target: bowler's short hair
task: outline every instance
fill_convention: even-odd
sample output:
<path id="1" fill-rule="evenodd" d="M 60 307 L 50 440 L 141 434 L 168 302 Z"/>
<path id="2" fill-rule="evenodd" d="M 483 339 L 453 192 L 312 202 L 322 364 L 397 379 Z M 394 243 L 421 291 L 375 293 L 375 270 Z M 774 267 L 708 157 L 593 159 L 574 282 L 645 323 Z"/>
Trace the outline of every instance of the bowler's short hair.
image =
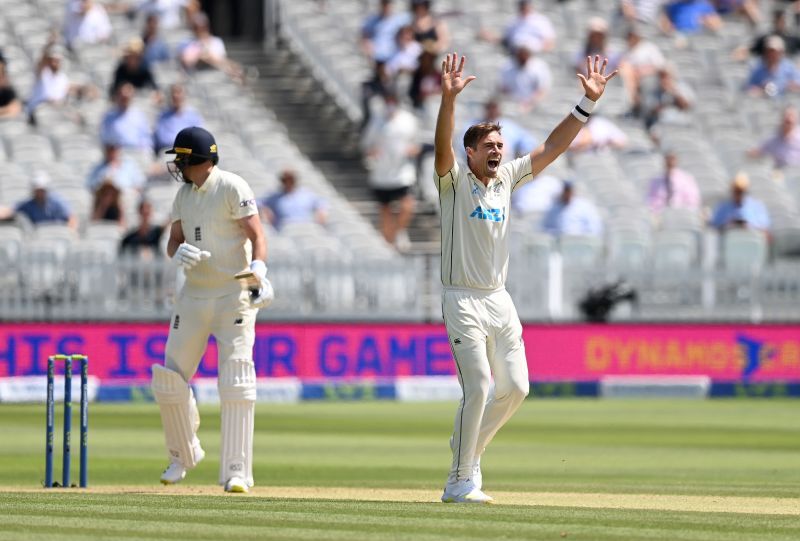
<path id="1" fill-rule="evenodd" d="M 483 122 L 472 126 L 467 130 L 463 138 L 464 148 L 469 148 L 476 149 L 479 141 L 492 132 L 496 132 L 501 133 L 501 127 L 498 123 L 490 122 Z"/>

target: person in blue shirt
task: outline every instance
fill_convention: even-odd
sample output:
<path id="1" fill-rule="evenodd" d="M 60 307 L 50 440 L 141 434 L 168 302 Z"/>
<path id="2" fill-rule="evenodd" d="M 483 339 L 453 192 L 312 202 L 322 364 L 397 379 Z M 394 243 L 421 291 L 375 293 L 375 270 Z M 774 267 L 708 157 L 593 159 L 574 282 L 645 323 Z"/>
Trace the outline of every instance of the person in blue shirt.
<path id="1" fill-rule="evenodd" d="M 126 149 L 152 150 L 152 134 L 149 122 L 145 114 L 132 103 L 135 93 L 135 88 L 129 83 L 124 83 L 116 90 L 114 105 L 103 117 L 100 128 L 100 139 L 102 144 L 118 144 Z"/>
<path id="2" fill-rule="evenodd" d="M 664 17 L 662 17 L 662 29 L 668 33 L 677 32 L 684 34 L 695 34 L 701 32 L 704 28 L 714 32 L 720 29 L 722 25 L 722 21 L 715 9 L 708 0 L 678 0 L 671 2 L 664 6 Z"/>
<path id="3" fill-rule="evenodd" d="M 785 57 L 785 42 L 780 36 L 770 36 L 765 40 L 763 55 L 751 72 L 746 85 L 746 90 L 750 95 L 757 96 L 778 97 L 790 92 L 800 91 L 800 72 L 792 62 Z"/>
<path id="4" fill-rule="evenodd" d="M 327 206 L 324 200 L 310 190 L 297 186 L 297 178 L 295 172 L 287 169 L 281 173 L 280 178 L 282 189 L 260 200 L 259 205 L 262 216 L 278 230 L 290 223 L 309 223 L 314 222 L 324 225 L 327 218 Z"/>
<path id="5" fill-rule="evenodd" d="M 37 171 L 31 181 L 32 197 L 18 204 L 15 210 L 16 213 L 25 217 L 34 225 L 45 223 L 64 223 L 75 229 L 77 222 L 66 204 L 58 195 L 49 191 L 50 179 L 45 171 Z"/>
<path id="6" fill-rule="evenodd" d="M 166 148 L 171 148 L 174 140 L 178 132 L 185 128 L 195 126 L 203 127 L 204 123 L 203 117 L 192 107 L 186 104 L 186 91 L 184 86 L 180 84 L 173 84 L 170 88 L 170 106 L 161 112 L 156 123 L 154 134 L 154 147 L 156 152 Z"/>
<path id="7" fill-rule="evenodd" d="M 734 228 L 745 228 L 766 231 L 770 229 L 770 218 L 766 206 L 760 201 L 748 195 L 749 179 L 744 173 L 738 173 L 733 181 L 731 188 L 731 199 L 720 203 L 715 210 L 710 225 L 721 231 Z"/>
<path id="8" fill-rule="evenodd" d="M 392 0 L 380 0 L 380 11 L 367 17 L 361 29 L 361 48 L 366 55 L 376 61 L 384 62 L 389 60 L 396 50 L 397 46 L 395 38 L 398 30 L 412 21 L 409 13 L 397 13 L 393 12 Z"/>
<path id="9" fill-rule="evenodd" d="M 601 235 L 603 231 L 602 219 L 595 205 L 589 200 L 574 196 L 574 187 L 572 181 L 565 181 L 561 194 L 554 202 L 543 218 L 542 227 L 544 231 L 557 237 L 575 235 L 596 237 Z"/>
<path id="10" fill-rule="evenodd" d="M 537 145 L 536 139 L 531 132 L 510 118 L 503 116 L 501 110 L 499 102 L 492 97 L 484 105 L 484 110 L 481 118 L 474 119 L 467 124 L 461 132 L 458 141 L 462 140 L 467 127 L 483 122 L 499 123 L 502 127 L 502 137 L 506 150 L 503 157 L 503 162 L 511 161 L 527 154 L 534 150 Z M 466 159 L 466 154 L 462 145 L 454 145 L 459 151 L 462 159 Z"/>

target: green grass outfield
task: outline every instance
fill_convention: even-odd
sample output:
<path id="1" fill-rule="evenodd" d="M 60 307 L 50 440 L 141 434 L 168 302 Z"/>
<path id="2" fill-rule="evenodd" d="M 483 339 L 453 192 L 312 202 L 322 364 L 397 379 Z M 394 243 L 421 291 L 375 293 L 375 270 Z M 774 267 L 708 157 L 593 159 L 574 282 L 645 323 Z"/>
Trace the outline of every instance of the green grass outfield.
<path id="1" fill-rule="evenodd" d="M 194 539 L 425 540 L 467 539 L 688 540 L 800 540 L 800 402 L 788 400 L 632 401 L 560 400 L 529 400 L 496 438 L 483 460 L 485 490 L 499 501 L 495 506 L 460 506 L 437 503 L 450 460 L 448 442 L 455 405 L 379 402 L 258 405 L 256 420 L 255 489 L 248 495 L 225 495 L 218 486 L 219 408 L 202 407 L 201 439 L 207 452 L 206 460 L 177 487 L 161 487 L 156 481 L 166 463 L 158 411 L 154 404 L 90 405 L 90 490 L 40 489 L 44 473 L 44 405 L 0 405 L 0 540 Z M 73 422 L 73 483 L 78 479 L 77 415 Z M 56 479 L 60 479 L 60 454 L 55 453 Z M 57 435 L 62 423 L 57 409 Z"/>

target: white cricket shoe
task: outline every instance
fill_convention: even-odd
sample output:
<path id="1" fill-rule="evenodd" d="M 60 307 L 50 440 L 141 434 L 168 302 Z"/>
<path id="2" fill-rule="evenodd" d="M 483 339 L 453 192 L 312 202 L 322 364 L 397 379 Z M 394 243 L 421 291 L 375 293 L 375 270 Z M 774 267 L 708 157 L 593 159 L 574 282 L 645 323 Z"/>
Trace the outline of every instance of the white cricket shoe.
<path id="1" fill-rule="evenodd" d="M 184 479 L 188 470 L 183 464 L 177 461 L 172 461 L 164 471 L 160 478 L 160 482 L 165 485 L 177 484 Z M 205 456 L 205 452 L 200 448 L 197 453 L 197 462 L 202 461 Z"/>
<path id="2" fill-rule="evenodd" d="M 226 483 L 224 489 L 226 492 L 235 493 L 247 493 L 249 490 L 249 486 L 245 479 L 238 477 L 234 476 L 229 479 Z"/>
<path id="3" fill-rule="evenodd" d="M 440 501 L 446 503 L 467 503 L 488 504 L 493 503 L 494 499 L 487 495 L 477 488 L 471 479 L 457 481 L 456 483 L 448 483 L 445 488 Z"/>

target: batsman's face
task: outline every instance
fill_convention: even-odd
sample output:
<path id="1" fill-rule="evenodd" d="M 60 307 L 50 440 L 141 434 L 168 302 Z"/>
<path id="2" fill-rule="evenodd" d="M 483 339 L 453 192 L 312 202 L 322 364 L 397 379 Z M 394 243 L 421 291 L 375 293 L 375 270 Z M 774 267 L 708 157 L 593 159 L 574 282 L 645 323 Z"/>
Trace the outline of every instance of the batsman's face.
<path id="1" fill-rule="evenodd" d="M 503 139 L 499 132 L 494 131 L 490 133 L 478 142 L 475 149 L 467 148 L 467 153 L 474 171 L 481 178 L 496 178 L 503 156 Z"/>

